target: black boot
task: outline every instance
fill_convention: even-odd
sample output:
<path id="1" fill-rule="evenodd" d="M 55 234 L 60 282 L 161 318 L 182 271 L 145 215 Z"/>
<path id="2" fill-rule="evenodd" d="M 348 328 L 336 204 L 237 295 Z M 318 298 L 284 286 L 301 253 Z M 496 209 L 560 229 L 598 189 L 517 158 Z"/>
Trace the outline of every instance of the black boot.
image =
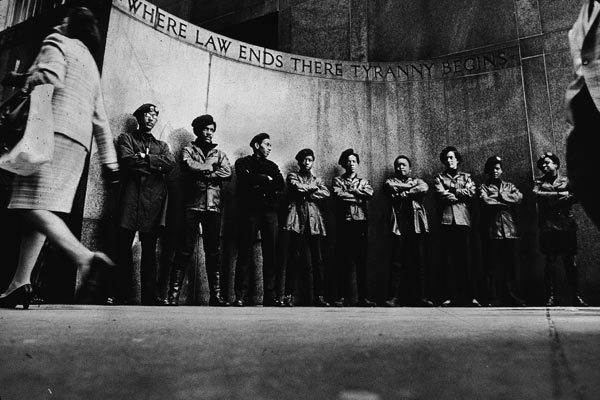
<path id="1" fill-rule="evenodd" d="M 323 296 L 317 296 L 317 298 L 315 300 L 314 305 L 318 307 L 330 307 L 330 304 L 325 300 Z"/>
<path id="2" fill-rule="evenodd" d="M 210 272 L 208 278 L 209 282 L 209 288 L 211 295 L 210 294 L 209 306 L 215 306 L 226 307 L 231 305 L 230 303 L 222 298 L 220 292 L 220 273 L 217 271 L 213 272 Z"/>
<path id="3" fill-rule="evenodd" d="M 171 273 L 169 289 L 168 296 L 168 305 L 173 306 L 179 306 L 179 298 L 185 275 L 185 271 L 175 266 L 173 266 Z"/>
<path id="4" fill-rule="evenodd" d="M 570 265 L 568 265 L 566 269 L 567 271 L 567 279 L 570 286 L 571 291 L 572 295 L 572 305 L 579 307 L 590 307 L 580 296 L 578 289 L 578 272 L 576 267 L 575 260 L 573 260 Z"/>
<path id="5" fill-rule="evenodd" d="M 547 300 L 545 305 L 548 307 L 552 307 L 556 305 L 556 302 L 554 296 L 554 264 L 554 259 L 547 259 L 546 263 L 545 272 L 545 288 L 546 292 Z"/>

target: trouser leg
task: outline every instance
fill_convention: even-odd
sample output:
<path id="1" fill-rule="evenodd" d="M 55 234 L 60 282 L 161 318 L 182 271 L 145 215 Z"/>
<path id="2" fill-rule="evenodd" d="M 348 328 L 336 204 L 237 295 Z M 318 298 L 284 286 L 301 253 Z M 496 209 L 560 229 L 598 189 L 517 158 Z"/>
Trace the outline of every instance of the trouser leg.
<path id="1" fill-rule="evenodd" d="M 218 297 L 220 296 L 220 274 L 221 270 L 220 257 L 220 240 L 221 214 L 214 212 L 203 212 L 201 215 L 201 221 L 203 229 L 202 234 L 204 248 L 206 269 L 209 287 L 211 298 Z"/>
<path id="2" fill-rule="evenodd" d="M 117 257 L 117 270 L 112 280 L 111 291 L 115 296 L 125 302 L 129 301 L 133 280 L 132 278 L 133 274 L 133 265 L 132 246 L 135 235 L 136 232 L 121 227 L 118 232 Z"/>
<path id="3" fill-rule="evenodd" d="M 235 290 L 237 299 L 245 300 L 248 293 L 249 283 L 250 277 L 249 264 L 251 260 L 252 249 L 258 232 L 258 217 L 254 214 L 244 214 L 241 218 L 241 228 L 238 251 L 238 257 L 236 265 L 235 278 Z"/>
<path id="4" fill-rule="evenodd" d="M 186 273 L 192 261 L 193 254 L 200 223 L 200 212 L 193 210 L 185 210 L 181 238 L 175 254 L 171 271 L 169 287 L 169 305 L 178 305 L 181 292 Z"/>
<path id="5" fill-rule="evenodd" d="M 402 273 L 403 237 L 401 236 L 393 235 L 391 242 L 392 242 L 392 252 L 390 268 L 390 278 L 388 291 L 389 291 L 388 298 L 398 298 L 400 295 L 400 288 Z"/>
<path id="6" fill-rule="evenodd" d="M 545 282 L 545 288 L 547 303 L 550 306 L 554 305 L 554 299 L 555 277 L 555 266 L 556 256 L 552 255 L 547 255 L 546 257 L 545 272 L 544 276 Z"/>
<path id="7" fill-rule="evenodd" d="M 355 225 L 355 231 L 354 233 L 356 242 L 355 251 L 356 276 L 359 301 L 367 298 L 367 256 L 368 252 L 367 221 L 358 221 L 354 223 Z"/>
<path id="8" fill-rule="evenodd" d="M 297 282 L 298 254 L 298 234 L 288 231 L 283 231 L 280 237 L 281 238 L 282 254 L 282 263 L 281 267 L 283 272 L 285 275 L 285 280 L 284 291 L 285 295 L 294 295 Z"/>
<path id="9" fill-rule="evenodd" d="M 341 299 L 348 297 L 349 283 L 349 275 L 351 275 L 351 264 L 349 255 L 351 250 L 351 235 L 349 231 L 349 224 L 345 221 L 339 221 L 337 225 L 336 250 L 336 264 L 337 298 Z"/>
<path id="10" fill-rule="evenodd" d="M 158 297 L 157 292 L 157 262 L 156 247 L 158 236 L 154 233 L 140 233 L 140 238 L 142 249 L 140 274 L 141 272 L 141 302 L 145 305 L 156 305 Z"/>
<path id="11" fill-rule="evenodd" d="M 309 242 L 311 257 L 311 266 L 310 275 L 312 275 L 313 283 L 313 295 L 317 297 L 324 297 L 324 265 L 322 251 L 322 236 L 316 235 L 311 235 L 309 238 Z"/>
<path id="12" fill-rule="evenodd" d="M 261 231 L 261 244 L 263 256 L 263 278 L 264 298 L 275 299 L 276 297 L 275 286 L 275 278 L 277 274 L 277 267 L 276 263 L 277 259 L 277 248 L 276 248 L 278 233 L 278 219 L 276 211 L 266 211 L 262 217 L 260 229 Z"/>

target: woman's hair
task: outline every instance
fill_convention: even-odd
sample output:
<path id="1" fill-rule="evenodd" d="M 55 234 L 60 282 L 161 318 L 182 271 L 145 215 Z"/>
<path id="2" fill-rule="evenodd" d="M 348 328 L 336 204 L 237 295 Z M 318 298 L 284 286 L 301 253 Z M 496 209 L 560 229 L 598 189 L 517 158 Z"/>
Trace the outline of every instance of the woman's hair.
<path id="1" fill-rule="evenodd" d="M 447 162 L 446 157 L 448 153 L 453 152 L 457 160 L 458 164 L 462 164 L 462 156 L 454 146 L 448 146 L 441 151 L 440 156 L 440 160 L 443 164 L 447 166 Z"/>
<path id="2" fill-rule="evenodd" d="M 69 37 L 80 40 L 88 49 L 93 54 L 99 49 L 101 42 L 101 38 L 97 21 L 93 13 L 87 7 L 75 7 L 69 10 L 68 14 L 67 33 Z"/>

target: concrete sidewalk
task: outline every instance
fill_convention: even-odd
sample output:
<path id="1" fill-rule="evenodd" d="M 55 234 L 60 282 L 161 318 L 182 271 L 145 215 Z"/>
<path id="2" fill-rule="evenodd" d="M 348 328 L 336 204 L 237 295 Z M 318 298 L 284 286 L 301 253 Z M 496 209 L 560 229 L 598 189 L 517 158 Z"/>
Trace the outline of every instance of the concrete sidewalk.
<path id="1" fill-rule="evenodd" d="M 370 309 L 264 308 L 154 307 L 34 306 L 29 311 L 0 309 L 0 396 L 2 400 L 25 399 L 417 399 L 597 399 L 600 389 L 600 308 L 531 308 L 509 309 L 479 308 L 424 308 Z"/>

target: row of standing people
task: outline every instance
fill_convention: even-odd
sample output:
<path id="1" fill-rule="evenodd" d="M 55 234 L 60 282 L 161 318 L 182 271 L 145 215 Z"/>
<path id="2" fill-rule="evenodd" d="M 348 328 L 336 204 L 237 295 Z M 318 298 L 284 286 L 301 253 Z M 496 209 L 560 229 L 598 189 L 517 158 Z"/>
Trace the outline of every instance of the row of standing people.
<path id="1" fill-rule="evenodd" d="M 197 139 L 183 149 L 181 160 L 184 176 L 184 213 L 182 234 L 171 269 L 168 298 L 161 300 L 156 288 L 156 245 L 158 228 L 164 221 L 167 190 L 163 176 L 176 164 L 167 144 L 156 139 L 151 133 L 158 116 L 156 105 L 144 104 L 134 112 L 140 128 L 133 133 L 122 134 L 117 140 L 117 150 L 123 171 L 121 199 L 118 262 L 126 277 L 119 280 L 125 292 L 131 285 L 131 245 L 136 231 L 140 233 L 141 248 L 142 304 L 178 304 L 185 275 L 191 264 L 198 231 L 201 226 L 211 305 L 223 306 L 230 305 L 220 294 L 220 239 L 222 204 L 221 191 L 223 182 L 232 178 L 232 167 L 227 157 L 213 142 L 217 124 L 211 115 L 201 115 L 191 122 Z M 301 149 L 295 157 L 300 171 L 289 173 L 286 180 L 289 195 L 285 222 L 280 232 L 278 220 L 279 202 L 285 183 L 279 167 L 269 159 L 271 144 L 268 133 L 260 133 L 251 139 L 252 155 L 240 158 L 235 163 L 240 210 L 240 234 L 235 279 L 235 306 L 254 304 L 250 295 L 250 278 L 254 276 L 252 250 L 255 239 L 260 231 L 262 251 L 263 306 L 293 305 L 299 269 L 298 256 L 301 244 L 309 244 L 315 306 L 326 306 L 323 257 L 323 239 L 327 234 L 321 203 L 331 195 L 323 180 L 312 173 L 315 154 L 311 149 Z M 434 178 L 435 195 L 441 206 L 440 223 L 444 281 L 447 298 L 441 305 L 479 305 L 472 266 L 470 198 L 478 196 L 484 206 L 488 259 L 491 265 L 489 277 L 490 305 L 526 305 L 516 293 L 517 244 L 520 237 L 514 209 L 524 197 L 515 185 L 502 179 L 503 160 L 497 156 L 490 157 L 483 168 L 489 179 L 477 189 L 470 175 L 458 169 L 463 158 L 457 149 L 450 146 L 441 151 L 440 160 L 446 169 Z M 386 180 L 383 187 L 391 200 L 392 233 L 394 237 L 387 306 L 397 306 L 407 300 L 401 288 L 404 280 L 409 279 L 414 290 L 408 300 L 411 305 L 430 306 L 434 304 L 425 296 L 424 258 L 426 238 L 430 222 L 422 199 L 430 188 L 425 181 L 412 175 L 410 158 L 403 155 L 394 160 L 395 176 Z M 346 173 L 333 179 L 333 196 L 336 201 L 336 245 L 337 297 L 332 305 L 339 306 L 351 305 L 354 275 L 359 306 L 376 306 L 367 296 L 367 268 L 368 236 L 367 203 L 374 193 L 368 180 L 356 175 L 360 157 L 353 149 L 346 149 L 338 160 Z M 546 152 L 537 162 L 543 174 L 535 183 L 533 192 L 538 197 L 541 251 L 546 255 L 546 282 L 547 304 L 554 305 L 554 267 L 558 257 L 562 255 L 575 304 L 585 305 L 577 290 L 577 271 L 575 265 L 576 229 L 571 210 L 574 199 L 570 193 L 567 179 L 558 173 L 560 162 L 556 155 Z M 284 293 L 279 293 L 278 278 L 285 274 Z"/>
<path id="2" fill-rule="evenodd" d="M 102 98 L 99 72 L 92 55 L 100 46 L 100 35 L 96 19 L 88 9 L 76 6 L 44 41 L 36 59 L 26 75 L 24 91 L 42 83 L 54 85 L 52 101 L 55 135 L 54 158 L 38 172 L 28 177 L 16 177 L 8 207 L 18 212 L 23 222 L 19 257 L 13 278 L 0 297 L 0 307 L 28 306 L 33 296 L 30 280 L 35 263 L 46 239 L 64 252 L 77 268 L 82 285 L 77 290 L 80 299 L 87 293 L 92 294 L 100 272 L 115 265 L 104 253 L 88 249 L 76 238 L 58 214 L 71 212 L 77 187 L 83 172 L 93 136 L 97 142 L 101 164 L 108 170 L 117 174 L 121 165 L 124 169 L 122 215 L 118 258 L 121 265 L 131 265 L 131 243 L 136 230 L 142 239 L 143 301 L 149 304 L 155 303 L 156 227 L 163 218 L 166 190 L 162 176 L 176 163 L 166 144 L 149 134 L 158 114 L 155 106 L 146 105 L 135 113 L 141 128 L 132 135 L 119 137 L 119 163 L 111 140 L 112 136 Z M 192 188 L 202 194 L 186 206 L 186 237 L 178 251 L 170 285 L 170 303 L 177 304 L 183 274 L 190 259 L 192 238 L 199 221 L 202 225 L 211 292 L 211 304 L 226 305 L 219 291 L 219 269 L 220 185 L 231 173 L 225 156 L 211 141 L 217 124 L 207 115 L 194 120 L 194 131 L 200 139 L 184 150 L 184 162 L 192 179 Z M 268 303 L 279 304 L 271 282 L 275 263 L 276 214 L 271 203 L 283 181 L 276 165 L 267 160 L 270 150 L 268 135 L 261 134 L 251 141 L 254 154 L 237 161 L 236 166 L 244 205 L 243 219 L 244 227 L 236 276 L 236 305 L 243 305 L 246 299 L 251 245 L 257 231 L 261 231 Z M 540 243 L 547 260 L 546 274 L 548 305 L 553 305 L 554 266 L 558 257 L 563 258 L 575 303 L 585 305 L 577 292 L 576 228 L 570 209 L 574 200 L 567 179 L 558 173 L 560 162 L 555 155 L 547 153 L 537 162 L 544 175 L 536 181 L 534 192 L 539 201 Z M 469 302 L 467 269 L 461 262 L 467 254 L 456 249 L 468 249 L 469 218 L 463 199 L 474 194 L 469 175 L 458 171 L 460 156 L 454 148 L 441 153 L 447 171 L 436 177 L 435 189 L 444 205 L 441 221 L 447 273 L 454 278 L 445 280 L 452 286 L 447 304 Z M 360 304 L 371 305 L 366 296 L 366 202 L 373 192 L 366 180 L 358 178 L 354 169 L 360 158 L 352 151 L 346 151 L 340 160 L 347 173 L 334 179 L 334 194 L 341 206 L 337 208 L 339 235 L 337 264 L 346 272 L 347 262 L 358 267 Z M 386 185 L 394 200 L 394 215 L 399 228 L 406 217 L 411 234 L 398 231 L 391 282 L 394 290 L 403 261 L 422 246 L 411 246 L 411 240 L 420 241 L 427 229 L 427 216 L 416 191 L 426 188 L 418 179 L 404 176 L 401 168 L 411 168 L 408 158 L 399 158 L 395 164 L 398 182 L 388 181 Z M 490 175 L 490 183 L 482 186 L 483 201 L 494 210 L 490 233 L 495 253 L 511 256 L 516 238 L 507 233 L 506 227 L 514 223 L 511 202 L 518 202 L 519 195 L 510 191 L 514 186 Z M 293 243 L 299 236 L 309 236 L 313 248 L 320 246 L 318 238 L 325 234 L 314 221 L 315 196 L 324 196 L 309 169 L 315 157 L 304 154 L 298 162 L 303 169 L 290 184 L 296 187 L 298 222 L 287 226 Z M 341 297 L 347 295 L 347 283 L 341 283 L 337 305 L 345 305 Z M 496 276 L 511 277 L 513 268 L 498 268 Z M 323 289 L 321 274 L 316 273 L 320 305 L 327 305 L 319 296 Z M 147 190 L 146 185 L 155 182 L 158 190 Z M 493 167 L 501 170 L 501 160 Z M 396 304 L 393 296 L 387 304 Z M 591 173 L 594 168 L 580 168 Z M 413 187 L 408 181 L 420 182 Z"/>

